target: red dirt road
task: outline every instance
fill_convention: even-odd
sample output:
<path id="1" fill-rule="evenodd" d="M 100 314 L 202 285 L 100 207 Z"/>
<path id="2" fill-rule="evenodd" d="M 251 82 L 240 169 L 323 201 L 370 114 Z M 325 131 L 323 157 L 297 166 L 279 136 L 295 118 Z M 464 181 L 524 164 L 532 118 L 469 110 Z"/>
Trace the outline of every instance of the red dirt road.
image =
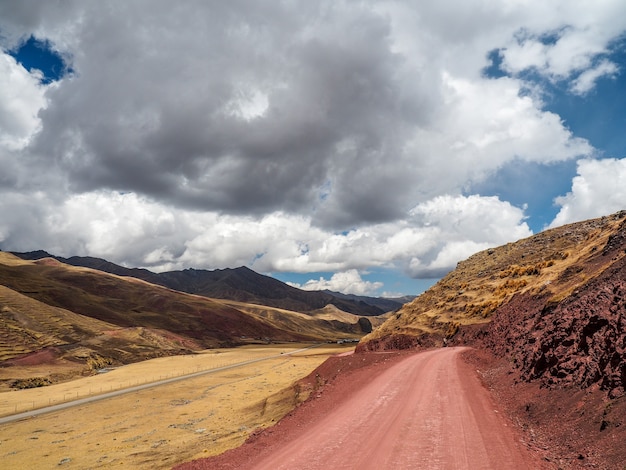
<path id="1" fill-rule="evenodd" d="M 244 466 L 226 464 L 224 468 L 248 468 L 260 470 L 306 470 L 337 468 L 342 469 L 534 469 L 545 468 L 539 458 L 524 448 L 516 432 L 496 410 L 487 390 L 482 386 L 475 372 L 459 357 L 464 348 L 448 348 L 428 351 L 408 356 L 390 366 L 354 392 L 350 399 L 343 400 L 333 411 L 300 428 L 262 450 L 252 461 L 248 460 Z"/>

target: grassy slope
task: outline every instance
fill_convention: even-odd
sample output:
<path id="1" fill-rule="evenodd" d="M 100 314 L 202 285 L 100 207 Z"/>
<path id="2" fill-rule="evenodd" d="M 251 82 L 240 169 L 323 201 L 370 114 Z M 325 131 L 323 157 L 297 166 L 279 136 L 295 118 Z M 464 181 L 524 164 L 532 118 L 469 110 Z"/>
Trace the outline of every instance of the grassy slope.
<path id="1" fill-rule="evenodd" d="M 67 310 L 47 305 L 3 286 L 0 286 L 0 313 L 2 321 L 0 323 L 0 361 L 49 347 L 63 346 L 73 343 L 77 343 L 84 339 L 101 335 L 105 332 L 116 329 L 115 325 L 74 313 Z"/>
<path id="2" fill-rule="evenodd" d="M 295 340 L 322 341 L 357 336 L 356 329 L 344 321 L 337 323 L 313 318 L 293 312 L 263 307 L 264 314 L 255 313 L 260 307 L 226 302 L 194 295 L 185 294 L 132 278 L 120 277 L 87 268 L 72 267 L 51 259 L 25 261 L 0 251 L 0 305 L 1 323 L 0 361 L 49 348 L 55 348 L 55 356 L 69 356 L 79 361 L 96 354 L 125 364 L 150 357 L 174 354 L 203 348 L 226 346 L 261 338 L 276 341 L 291 341 Z M 353 324 L 359 317 L 353 317 Z"/>

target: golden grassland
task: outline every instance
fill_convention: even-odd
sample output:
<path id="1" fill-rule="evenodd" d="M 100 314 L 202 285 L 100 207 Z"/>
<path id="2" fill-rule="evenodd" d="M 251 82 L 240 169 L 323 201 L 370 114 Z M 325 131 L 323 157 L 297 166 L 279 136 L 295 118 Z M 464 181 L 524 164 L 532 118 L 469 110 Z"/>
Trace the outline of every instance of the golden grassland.
<path id="1" fill-rule="evenodd" d="M 359 325 L 359 316 L 342 312 L 341 318 L 319 318 L 294 311 L 210 298 L 176 291 L 128 277 L 118 276 L 91 269 L 66 265 L 49 258 L 33 261 L 22 260 L 8 253 L 0 252 L 0 362 L 19 360 L 20 364 L 40 362 L 25 355 L 47 353 L 50 360 L 65 361 L 67 366 L 83 363 L 83 372 L 90 372 L 89 359 L 109 361 L 117 365 L 204 349 L 235 346 L 239 344 L 271 340 L 275 342 L 339 340 L 345 338 L 359 339 L 363 333 Z M 68 379 L 66 370 L 64 377 L 48 377 L 53 383 Z"/>
<path id="2" fill-rule="evenodd" d="M 103 374 L 41 388 L 0 393 L 0 416 L 78 397 L 84 397 L 163 378 L 205 370 L 265 357 L 278 356 L 266 360 L 219 371 L 209 374 L 11 423 L 0 425 L 0 461 L 3 468 L 19 469 L 48 468 L 86 469 L 91 468 L 119 468 L 148 469 L 169 468 L 178 463 L 200 457 L 214 455 L 242 444 L 251 432 L 274 423 L 306 398 L 307 392 L 294 386 L 295 382 L 310 373 L 329 356 L 351 350 L 350 346 L 329 344 L 292 354 L 286 354 L 307 345 L 287 344 L 209 350 L 193 355 L 160 358 L 124 366 Z"/>

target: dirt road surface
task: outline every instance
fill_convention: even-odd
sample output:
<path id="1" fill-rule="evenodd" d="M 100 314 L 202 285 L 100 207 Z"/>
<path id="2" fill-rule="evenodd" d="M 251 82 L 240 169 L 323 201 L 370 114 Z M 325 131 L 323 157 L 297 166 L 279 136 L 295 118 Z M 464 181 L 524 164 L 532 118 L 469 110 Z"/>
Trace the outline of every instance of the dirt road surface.
<path id="1" fill-rule="evenodd" d="M 417 353 L 394 363 L 353 392 L 352 396 L 327 413 L 299 428 L 291 425 L 289 433 L 280 433 L 281 438 L 272 441 L 260 449 L 256 448 L 256 455 L 238 456 L 237 451 L 221 459 L 192 462 L 187 468 L 247 468 L 260 470 L 297 469 L 429 469 L 533 469 L 546 468 L 539 458 L 524 447 L 518 433 L 496 409 L 488 391 L 481 384 L 475 371 L 462 361 L 460 354 L 464 348 L 448 348 Z"/>

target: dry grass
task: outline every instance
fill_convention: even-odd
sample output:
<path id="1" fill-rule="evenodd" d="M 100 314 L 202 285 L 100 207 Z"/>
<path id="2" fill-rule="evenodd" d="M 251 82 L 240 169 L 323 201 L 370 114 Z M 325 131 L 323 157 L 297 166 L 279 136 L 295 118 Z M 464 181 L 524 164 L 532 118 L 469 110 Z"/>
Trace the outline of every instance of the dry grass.
<path id="1" fill-rule="evenodd" d="M 92 348 L 95 353 L 125 364 L 164 355 L 173 355 L 192 350 L 233 346 L 254 340 L 291 341 L 322 341 L 342 338 L 348 334 L 355 338 L 360 337 L 360 331 L 354 327 L 359 317 L 350 317 L 352 324 L 346 323 L 336 324 L 291 311 L 214 299 L 179 292 L 132 278 L 118 276 L 91 269 L 65 265 L 53 260 L 24 261 L 0 251 L 0 315 L 7 327 L 0 334 L 7 340 L 0 344 L 0 356 L 10 360 L 10 354 L 37 351 L 50 345 L 75 344 Z M 86 343 L 95 339 L 106 340 L 112 337 L 102 337 L 103 330 L 116 329 L 142 328 L 145 334 L 138 338 L 116 337 L 116 341 L 105 341 L 90 345 Z M 40 315 L 35 314 L 45 309 L 52 313 Z"/>
<path id="2" fill-rule="evenodd" d="M 459 326 L 489 322 L 495 311 L 517 293 L 530 292 L 550 295 L 555 302 L 564 298 L 581 285 L 607 268 L 615 259 L 609 256 L 604 257 L 598 256 L 611 236 L 617 233 L 626 213 L 618 213 L 614 215 L 572 224 L 543 232 L 532 237 L 480 252 L 459 263 L 456 269 L 450 273 L 429 290 L 404 306 L 388 320 L 370 334 L 363 338 L 362 342 L 400 335 L 422 335 L 426 333 L 436 333 L 442 337 L 449 337 Z"/>
<path id="3" fill-rule="evenodd" d="M 202 456 L 214 455 L 241 444 L 252 431 L 272 424 L 305 398 L 306 393 L 293 387 L 297 380 L 307 375 L 330 355 L 348 351 L 346 346 L 328 345 L 292 355 L 284 355 L 264 361 L 134 393 L 0 426 L 0 460 L 3 468 L 22 469 L 62 467 L 72 469 L 120 467 L 138 469 L 170 468 L 174 464 Z M 301 345 L 273 345 L 209 351 L 197 355 L 163 358 L 125 366 L 108 373 L 44 388 L 0 393 L 3 414 L 14 411 L 15 407 L 27 406 L 29 401 L 43 404 L 71 396 L 82 396 L 124 384 L 130 385 L 165 375 L 169 375 L 293 351 Z"/>
<path id="4" fill-rule="evenodd" d="M 123 365 L 157 357 L 185 354 L 203 349 L 272 342 L 315 341 L 322 342 L 346 338 L 359 339 L 362 335 L 358 316 L 346 314 L 330 321 L 297 312 L 239 302 L 224 301 L 178 292 L 135 279 L 67 265 L 51 259 L 26 261 L 0 251 L 0 392 L 10 389 L 18 381 L 22 381 L 20 387 L 46 381 L 57 383 L 92 374 L 94 370 L 108 364 Z"/>

